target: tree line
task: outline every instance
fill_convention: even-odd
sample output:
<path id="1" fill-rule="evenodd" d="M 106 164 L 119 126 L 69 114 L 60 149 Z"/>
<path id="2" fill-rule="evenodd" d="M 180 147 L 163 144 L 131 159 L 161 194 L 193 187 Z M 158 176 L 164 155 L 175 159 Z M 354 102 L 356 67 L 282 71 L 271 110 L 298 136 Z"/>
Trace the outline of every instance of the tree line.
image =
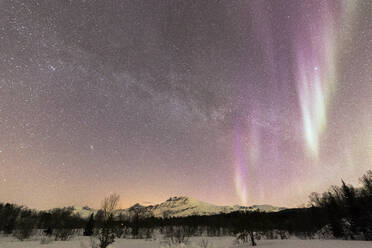
<path id="1" fill-rule="evenodd" d="M 340 186 L 332 186 L 328 191 L 321 194 L 313 192 L 310 196 L 310 206 L 306 208 L 300 208 L 288 209 L 277 212 L 269 212 L 251 211 L 224 213 L 206 216 L 171 217 L 163 218 L 150 217 L 141 214 L 140 210 L 130 218 L 114 215 L 119 198 L 116 194 L 104 199 L 101 210 L 85 219 L 73 213 L 73 208 L 58 208 L 48 211 L 34 211 L 22 206 L 18 206 L 14 204 L 0 204 L 0 232 L 7 234 L 12 234 L 21 240 L 28 238 L 35 229 L 43 230 L 44 236 L 50 236 L 57 240 L 68 240 L 73 234 L 95 235 L 101 243 L 110 244 L 117 238 L 139 238 L 152 239 L 155 229 L 173 242 L 184 242 L 191 236 L 199 235 L 218 236 L 234 235 L 242 242 L 250 242 L 253 246 L 261 235 L 267 238 L 279 238 L 284 239 L 291 235 L 303 238 L 312 238 L 317 237 L 372 240 L 372 171 L 368 171 L 360 180 L 361 186 L 357 188 L 342 181 Z"/>
<path id="2" fill-rule="evenodd" d="M 310 196 L 311 205 L 318 208 L 322 209 L 325 213 L 329 225 L 333 234 L 336 238 L 353 239 L 359 239 L 372 240 L 372 171 L 370 170 L 360 178 L 361 187 L 356 187 L 347 184 L 342 180 L 341 186 L 332 186 L 328 191 L 323 193 L 324 194 L 312 193 Z"/>

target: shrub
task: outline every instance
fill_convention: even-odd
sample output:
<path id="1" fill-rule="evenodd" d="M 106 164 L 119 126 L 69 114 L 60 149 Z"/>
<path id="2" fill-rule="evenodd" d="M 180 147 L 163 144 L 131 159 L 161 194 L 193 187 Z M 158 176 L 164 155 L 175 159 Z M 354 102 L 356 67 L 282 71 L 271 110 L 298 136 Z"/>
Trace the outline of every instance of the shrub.
<path id="1" fill-rule="evenodd" d="M 73 229 L 61 228 L 60 229 L 56 229 L 54 230 L 55 240 L 66 241 L 71 239 L 74 234 L 74 230 Z"/>
<path id="2" fill-rule="evenodd" d="M 20 220 L 17 224 L 17 228 L 14 232 L 14 236 L 21 241 L 22 241 L 29 238 L 33 233 L 35 225 L 35 221 L 33 219 L 29 218 L 22 218 L 24 219 L 20 219 Z"/>

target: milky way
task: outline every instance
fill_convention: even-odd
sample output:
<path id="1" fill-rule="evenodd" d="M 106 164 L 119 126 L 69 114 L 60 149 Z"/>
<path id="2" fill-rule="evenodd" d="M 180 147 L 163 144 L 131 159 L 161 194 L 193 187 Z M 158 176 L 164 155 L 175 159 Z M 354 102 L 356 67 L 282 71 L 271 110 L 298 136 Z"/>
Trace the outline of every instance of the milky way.
<path id="1" fill-rule="evenodd" d="M 38 208 L 46 208 L 68 205 L 89 205 L 96 208 L 103 197 L 113 192 L 121 195 L 123 207 L 139 202 L 157 203 L 175 195 L 185 195 L 220 205 L 265 203 L 283 206 L 297 206 L 306 202 L 311 191 L 321 191 L 343 179 L 356 185 L 359 178 L 372 164 L 372 1 L 296 1 L 95 1 L 91 0 L 34 1 L 0 1 L 0 202 L 14 202 Z"/>

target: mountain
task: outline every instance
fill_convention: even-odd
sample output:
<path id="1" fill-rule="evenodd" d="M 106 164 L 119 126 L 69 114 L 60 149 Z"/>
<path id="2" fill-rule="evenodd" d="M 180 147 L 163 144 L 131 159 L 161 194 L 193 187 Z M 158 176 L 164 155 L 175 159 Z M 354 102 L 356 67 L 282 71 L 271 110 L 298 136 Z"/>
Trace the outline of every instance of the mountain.
<path id="1" fill-rule="evenodd" d="M 150 206 L 142 206 L 137 204 L 126 210 L 121 211 L 123 215 L 132 216 L 137 213 L 139 213 L 145 216 L 164 217 L 183 217 L 193 215 L 209 215 L 221 213 L 227 213 L 240 210 L 244 211 L 249 209 L 247 207 L 235 206 L 232 207 L 228 206 L 218 206 L 204 202 L 200 201 L 187 197 L 181 196 L 183 197 L 172 197 L 162 203 L 156 205 Z"/>
<path id="2" fill-rule="evenodd" d="M 253 205 L 247 208 L 250 210 L 259 210 L 265 212 L 276 212 L 287 209 L 283 207 L 278 207 L 270 205 Z"/>
<path id="3" fill-rule="evenodd" d="M 162 203 L 154 205 L 146 206 L 141 205 L 137 203 L 129 208 L 125 209 L 121 209 L 117 211 L 117 215 L 121 215 L 125 219 L 129 218 L 131 219 L 137 217 L 152 217 L 150 216 L 159 217 L 182 217 L 194 215 L 210 215 L 222 213 L 228 213 L 236 211 L 253 211 L 257 210 L 269 212 L 274 212 L 286 209 L 285 208 L 268 205 L 253 205 L 248 207 L 236 205 L 232 206 L 219 206 L 204 202 L 196 200 L 192 198 L 184 196 L 179 197 L 172 197 Z M 88 218 L 91 213 L 96 213 L 97 211 L 88 207 L 74 207 L 74 213 L 79 215 L 84 218 Z"/>
<path id="4" fill-rule="evenodd" d="M 77 214 L 81 216 L 79 217 L 85 218 L 89 218 L 92 213 L 95 214 L 96 214 L 98 210 L 93 209 L 87 206 L 82 206 L 84 207 L 78 206 L 73 206 L 69 208 L 73 209 L 72 210 L 72 213 L 77 215 Z"/>

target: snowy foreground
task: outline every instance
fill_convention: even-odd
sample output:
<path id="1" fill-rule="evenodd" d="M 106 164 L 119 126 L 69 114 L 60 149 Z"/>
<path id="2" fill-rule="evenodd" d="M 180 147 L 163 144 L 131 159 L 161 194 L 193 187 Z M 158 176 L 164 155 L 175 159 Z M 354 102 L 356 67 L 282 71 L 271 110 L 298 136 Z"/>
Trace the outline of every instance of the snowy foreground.
<path id="1" fill-rule="evenodd" d="M 372 242 L 362 241 L 325 240 L 260 240 L 257 247 L 286 248 L 368 248 L 372 248 Z M 8 238 L 0 238 L 0 248 L 90 248 L 90 239 L 86 237 L 80 237 L 69 241 L 54 241 L 48 244 L 40 244 L 40 240 L 36 241 L 23 241 L 23 242 Z M 115 243 L 110 248 L 174 248 L 178 247 L 191 248 L 198 248 L 202 247 L 200 244 L 201 238 L 192 238 L 190 243 L 186 246 L 181 245 L 177 246 L 170 246 L 158 240 L 153 241 L 126 239 L 117 239 Z M 252 247 L 248 245 L 240 245 L 234 244 L 234 237 L 217 237 L 215 238 L 207 238 L 209 243 L 208 248 L 235 248 Z"/>

